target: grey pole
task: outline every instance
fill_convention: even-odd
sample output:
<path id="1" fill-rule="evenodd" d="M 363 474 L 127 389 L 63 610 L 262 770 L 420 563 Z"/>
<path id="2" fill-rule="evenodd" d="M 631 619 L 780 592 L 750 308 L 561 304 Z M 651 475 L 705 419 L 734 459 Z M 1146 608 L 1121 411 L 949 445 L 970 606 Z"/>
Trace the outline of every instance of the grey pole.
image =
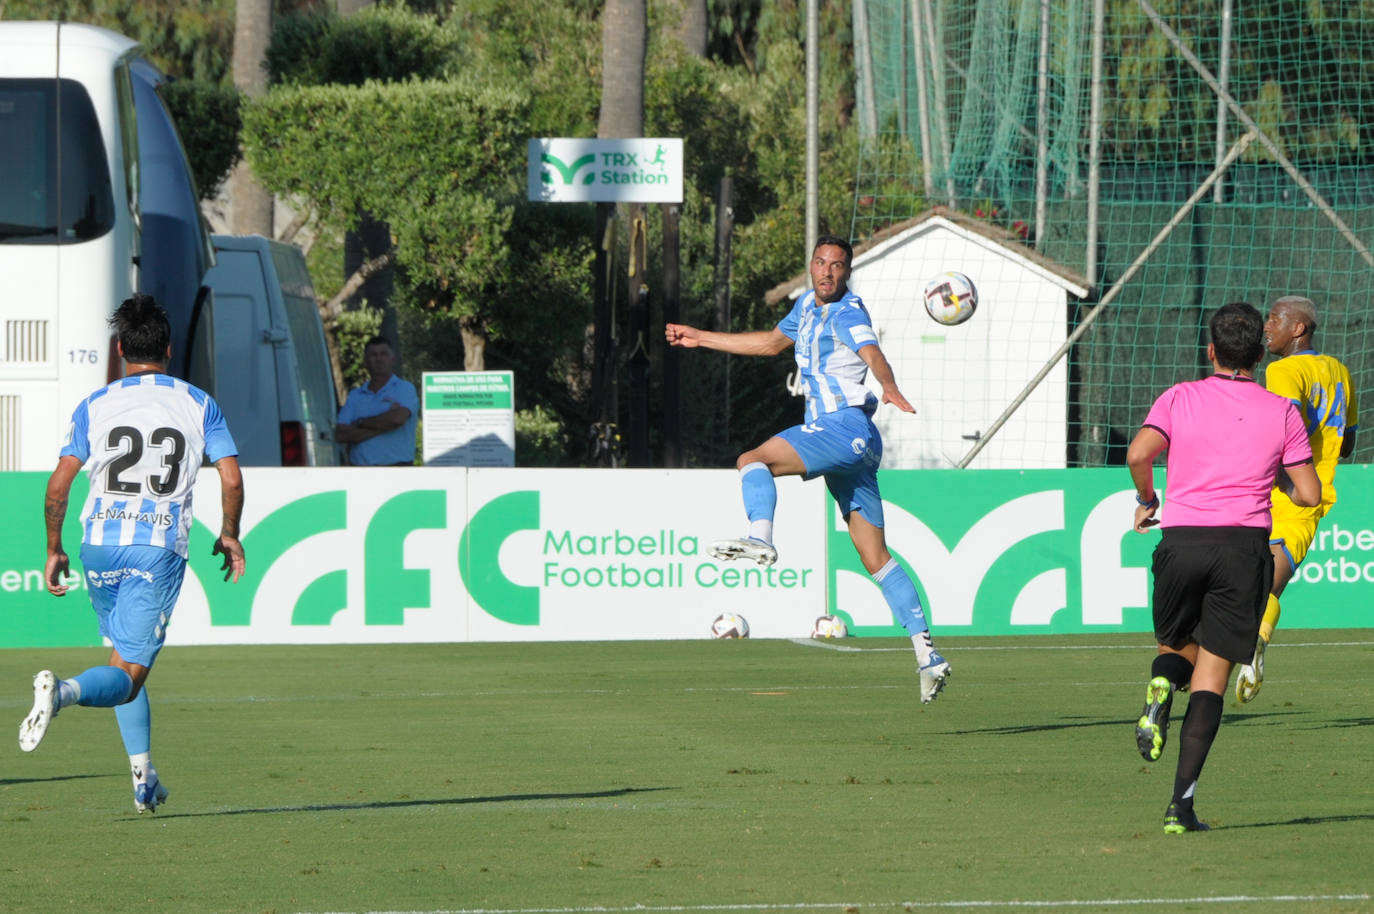
<path id="1" fill-rule="evenodd" d="M 819 236 L 819 126 L 819 23 L 818 0 L 807 0 L 806 15 L 806 197 L 805 205 L 806 243 L 804 262 L 809 263 L 811 253 Z"/>
<path id="2" fill-rule="evenodd" d="M 1101 137 L 1104 83 L 1103 68 L 1105 16 L 1105 0 L 1094 0 L 1092 28 L 1092 65 L 1089 124 L 1089 169 L 1085 263 L 1086 267 L 1085 274 L 1089 287 L 1094 289 L 1098 284 L 1098 244 L 1101 167 Z"/>
<path id="3" fill-rule="evenodd" d="M 1049 0 L 1041 0 L 1040 9 L 1037 78 L 1037 143 L 1036 147 L 1034 216 L 1035 224 L 1035 250 L 1041 250 L 1044 242 L 1047 207 L 1048 185 L 1049 108 L 1048 104 L 1050 37 L 1050 9 Z"/>

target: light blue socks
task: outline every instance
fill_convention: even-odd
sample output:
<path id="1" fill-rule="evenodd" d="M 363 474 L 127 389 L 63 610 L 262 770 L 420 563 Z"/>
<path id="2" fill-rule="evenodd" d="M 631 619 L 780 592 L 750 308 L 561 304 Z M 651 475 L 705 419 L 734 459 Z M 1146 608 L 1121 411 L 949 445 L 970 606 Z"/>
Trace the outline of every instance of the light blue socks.
<path id="1" fill-rule="evenodd" d="M 873 580 L 879 584 L 883 596 L 896 620 L 913 636 L 926 632 L 929 628 L 916 588 L 910 577 L 895 558 L 891 558 L 881 569 L 872 575 Z"/>
<path id="2" fill-rule="evenodd" d="M 118 724 L 128 755 L 132 758 L 136 756 L 146 757 L 150 751 L 151 713 L 146 685 L 134 698 L 126 703 L 118 705 L 114 709 Z"/>
<path id="3" fill-rule="evenodd" d="M 745 510 L 750 523 L 749 536 L 771 544 L 773 523 L 777 502 L 777 489 L 772 473 L 763 462 L 751 462 L 740 469 L 741 486 Z"/>
<path id="4" fill-rule="evenodd" d="M 89 669 L 62 684 L 71 683 L 75 694 L 75 703 L 82 706 L 93 707 L 116 707 L 127 700 L 133 687 L 132 679 L 122 668 L 111 666 L 100 666 Z M 62 689 L 58 692 L 65 699 L 66 690 Z"/>

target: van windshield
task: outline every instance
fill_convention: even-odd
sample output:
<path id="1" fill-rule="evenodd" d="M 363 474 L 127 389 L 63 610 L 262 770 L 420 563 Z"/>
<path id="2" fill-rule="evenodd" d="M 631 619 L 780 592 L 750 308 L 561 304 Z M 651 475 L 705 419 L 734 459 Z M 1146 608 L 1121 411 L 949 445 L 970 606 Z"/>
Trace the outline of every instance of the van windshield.
<path id="1" fill-rule="evenodd" d="M 115 220 L 113 193 L 106 152 L 92 101 L 82 84 L 71 80 L 41 79 L 0 79 L 0 204 L 0 244 L 45 245 L 71 243 L 95 239 L 111 230 Z"/>

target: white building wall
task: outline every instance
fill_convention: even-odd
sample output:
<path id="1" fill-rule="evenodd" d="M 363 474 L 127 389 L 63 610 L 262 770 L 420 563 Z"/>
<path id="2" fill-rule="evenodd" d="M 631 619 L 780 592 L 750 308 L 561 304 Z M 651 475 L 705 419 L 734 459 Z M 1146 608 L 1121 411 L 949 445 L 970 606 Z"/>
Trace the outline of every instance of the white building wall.
<path id="1" fill-rule="evenodd" d="M 936 217 L 856 257 L 850 286 L 864 299 L 902 392 L 918 410 L 915 417 L 884 404 L 874 419 L 884 438 L 884 469 L 947 468 L 958 464 L 1066 339 L 1068 298 L 1062 281 L 1037 264 L 988 239 Z M 1066 466 L 1067 363 L 1062 359 L 970 465 L 976 468 L 1053 468 Z M 980 293 L 977 313 L 961 326 L 947 327 L 930 320 L 921 300 L 927 279 L 949 269 L 967 274 Z"/>

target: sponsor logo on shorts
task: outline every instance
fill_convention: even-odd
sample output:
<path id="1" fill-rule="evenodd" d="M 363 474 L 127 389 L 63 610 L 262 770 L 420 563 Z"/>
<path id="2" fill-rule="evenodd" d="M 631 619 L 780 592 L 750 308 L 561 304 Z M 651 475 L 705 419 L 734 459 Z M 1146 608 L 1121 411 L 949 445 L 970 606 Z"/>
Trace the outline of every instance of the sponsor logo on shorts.
<path id="1" fill-rule="evenodd" d="M 122 568 L 102 571 L 87 569 L 87 578 L 89 587 L 94 588 L 118 584 L 130 577 L 140 577 L 148 583 L 154 583 L 153 573 L 135 568 Z"/>
<path id="2" fill-rule="evenodd" d="M 855 437 L 851 442 L 851 447 L 856 456 L 863 456 L 867 447 L 865 440 L 860 437 Z"/>

